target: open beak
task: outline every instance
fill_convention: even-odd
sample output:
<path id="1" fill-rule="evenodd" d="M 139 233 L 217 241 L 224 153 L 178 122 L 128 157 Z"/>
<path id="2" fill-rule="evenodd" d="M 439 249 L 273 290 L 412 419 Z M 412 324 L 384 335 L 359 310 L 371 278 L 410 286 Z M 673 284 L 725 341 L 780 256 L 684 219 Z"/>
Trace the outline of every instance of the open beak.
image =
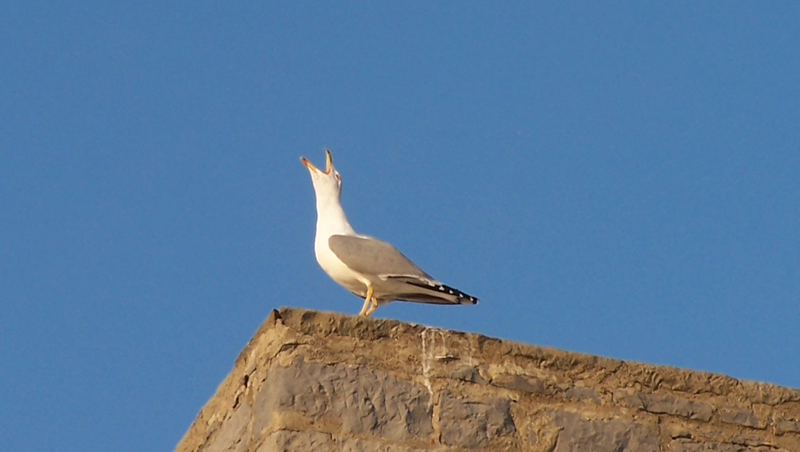
<path id="1" fill-rule="evenodd" d="M 316 171 L 319 171 L 311 162 L 304 157 L 301 156 L 300 159 L 301 161 L 308 169 Z"/>
<path id="2" fill-rule="evenodd" d="M 323 174 L 330 174 L 332 167 L 332 157 L 331 152 L 327 149 L 325 149 L 326 155 L 326 169 Z M 322 171 L 315 167 L 309 160 L 304 157 L 300 157 L 301 162 L 308 168 L 312 170 L 322 172 Z"/>

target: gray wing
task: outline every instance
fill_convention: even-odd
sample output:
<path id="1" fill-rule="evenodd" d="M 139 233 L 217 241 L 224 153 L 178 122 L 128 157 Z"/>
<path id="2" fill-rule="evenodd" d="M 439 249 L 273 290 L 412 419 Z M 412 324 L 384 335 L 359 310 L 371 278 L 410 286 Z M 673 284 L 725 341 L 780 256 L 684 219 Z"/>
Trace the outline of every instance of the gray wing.
<path id="1" fill-rule="evenodd" d="M 329 247 L 340 260 L 351 269 L 362 274 L 378 276 L 385 280 L 391 280 L 405 284 L 405 290 L 393 293 L 386 300 L 392 299 L 416 302 L 442 304 L 477 304 L 479 299 L 437 281 L 418 267 L 391 244 L 372 237 L 360 236 L 332 235 L 328 241 Z"/>
<path id="2" fill-rule="evenodd" d="M 333 235 L 328 239 L 330 249 L 349 268 L 359 273 L 385 276 L 414 276 L 433 280 L 433 278 L 422 270 L 392 245 L 388 243 L 372 237 L 365 237 L 341 235 Z"/>

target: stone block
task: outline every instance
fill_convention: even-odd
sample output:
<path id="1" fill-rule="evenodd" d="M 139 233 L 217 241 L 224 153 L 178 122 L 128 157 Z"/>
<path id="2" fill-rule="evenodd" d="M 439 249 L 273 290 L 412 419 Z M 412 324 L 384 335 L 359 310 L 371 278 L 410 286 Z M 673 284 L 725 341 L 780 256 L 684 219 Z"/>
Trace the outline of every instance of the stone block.
<path id="1" fill-rule="evenodd" d="M 733 424 L 760 429 L 766 429 L 766 422 L 758 418 L 752 410 L 748 409 L 729 407 L 724 407 L 719 409 L 720 417 L 723 422 Z"/>
<path id="2" fill-rule="evenodd" d="M 223 423 L 213 440 L 207 448 L 207 452 L 246 452 L 249 447 L 249 422 L 252 416 L 252 409 L 247 403 L 238 407 L 231 417 Z"/>
<path id="3" fill-rule="evenodd" d="M 800 421 L 796 421 L 778 418 L 774 420 L 775 432 L 776 434 L 781 435 L 788 433 L 800 433 Z"/>
<path id="4" fill-rule="evenodd" d="M 558 435 L 554 452 L 581 452 L 585 451 L 602 452 L 634 451 L 641 452 L 661 452 L 657 436 L 648 426 L 639 423 L 614 420 L 605 421 L 601 420 L 586 420 L 579 414 L 561 410 L 552 411 L 553 422 L 560 430 Z"/>
<path id="5" fill-rule="evenodd" d="M 391 440 L 406 440 L 430 436 L 432 432 L 432 407 L 429 393 L 425 388 L 394 378 L 383 372 L 363 367 L 338 364 L 307 363 L 300 357 L 287 367 L 273 365 L 255 400 L 253 428 L 254 436 L 260 438 L 260 432 L 271 423 L 275 415 L 285 412 L 299 413 L 312 421 L 326 424 L 339 433 L 376 436 Z"/>
<path id="6" fill-rule="evenodd" d="M 371 440 L 344 437 L 318 432 L 277 430 L 268 435 L 263 443 L 256 452 L 369 452 L 432 452 L 444 449 L 438 448 L 418 448 L 404 444 L 391 444 L 379 439 Z"/>
<path id="7" fill-rule="evenodd" d="M 548 388 L 542 380 L 538 378 L 530 376 L 525 376 L 513 374 L 501 374 L 491 380 L 493 385 L 507 389 L 529 393 L 547 395 L 552 394 L 552 390 Z"/>
<path id="8" fill-rule="evenodd" d="M 458 368 L 450 374 L 450 378 L 456 379 L 473 383 L 482 384 L 486 384 L 487 382 L 480 374 L 477 369 L 471 366 L 464 365 Z"/>
<path id="9" fill-rule="evenodd" d="M 695 419 L 705 421 L 709 421 L 713 414 L 713 410 L 711 406 L 706 403 L 669 395 L 665 395 L 626 390 L 616 390 L 614 393 L 614 401 L 624 406 L 635 408 L 657 414 L 665 414 L 676 415 L 691 419 Z"/>
<path id="10" fill-rule="evenodd" d="M 686 440 L 677 440 L 672 442 L 670 451 L 675 452 L 766 452 L 766 450 L 771 450 L 775 452 L 779 452 L 779 450 L 758 448 L 753 448 L 743 445 L 729 443 L 711 442 L 712 441 L 702 443 Z"/>
<path id="11" fill-rule="evenodd" d="M 269 434 L 256 452 L 278 452 L 301 451 L 328 452 L 340 452 L 340 450 L 334 442 L 330 434 L 310 431 L 296 431 L 278 430 Z"/>
<path id="12" fill-rule="evenodd" d="M 565 392 L 565 396 L 569 399 L 578 401 L 582 401 L 589 400 L 595 403 L 599 403 L 599 397 L 597 393 L 594 389 L 587 387 L 581 387 L 576 386 L 568 388 Z"/>
<path id="13" fill-rule="evenodd" d="M 454 332 L 390 320 L 284 308 L 271 314 L 235 362 L 234 368 L 199 414 L 176 448 L 176 452 L 264 452 L 287 451 L 356 452 L 464 452 L 475 449 L 484 451 L 587 452 L 800 452 L 800 391 L 708 373 L 603 358 L 489 338 L 477 334 Z"/>
<path id="14" fill-rule="evenodd" d="M 490 398 L 478 401 L 466 399 L 457 399 L 446 390 L 441 395 L 439 423 L 441 428 L 441 439 L 444 444 L 467 448 L 476 448 L 486 445 L 489 441 L 502 436 L 512 435 L 517 431 L 510 413 L 510 400 L 501 398 Z"/>

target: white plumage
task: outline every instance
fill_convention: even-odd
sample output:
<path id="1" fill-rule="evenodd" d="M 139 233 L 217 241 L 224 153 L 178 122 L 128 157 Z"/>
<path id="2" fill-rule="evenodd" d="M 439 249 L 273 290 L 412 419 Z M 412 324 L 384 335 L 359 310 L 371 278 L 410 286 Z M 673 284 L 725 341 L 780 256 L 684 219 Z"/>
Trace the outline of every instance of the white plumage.
<path id="1" fill-rule="evenodd" d="M 359 315 L 369 315 L 380 305 L 396 300 L 440 304 L 477 304 L 479 299 L 441 283 L 423 271 L 391 244 L 369 236 L 358 234 L 349 223 L 340 202 L 342 178 L 333 166 L 331 153 L 326 149 L 326 171 L 320 170 L 302 156 L 301 160 L 308 169 L 315 189 L 317 217 L 314 249 L 317 261 L 322 268 L 332 279 L 365 300 Z"/>

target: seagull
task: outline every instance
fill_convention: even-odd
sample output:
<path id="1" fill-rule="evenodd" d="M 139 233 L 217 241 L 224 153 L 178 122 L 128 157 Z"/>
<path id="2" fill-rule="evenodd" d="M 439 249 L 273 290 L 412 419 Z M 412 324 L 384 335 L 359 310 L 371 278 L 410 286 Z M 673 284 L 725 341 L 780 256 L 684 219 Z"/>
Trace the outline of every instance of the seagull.
<path id="1" fill-rule="evenodd" d="M 439 282 L 421 269 L 391 244 L 373 237 L 357 233 L 349 223 L 340 201 L 342 178 L 333 166 L 331 152 L 326 148 L 326 166 L 323 172 L 304 157 L 300 158 L 310 173 L 316 197 L 317 220 L 314 246 L 316 259 L 320 266 L 333 280 L 364 300 L 360 315 L 370 316 L 378 306 L 395 300 L 446 305 L 478 304 L 477 298 Z"/>

